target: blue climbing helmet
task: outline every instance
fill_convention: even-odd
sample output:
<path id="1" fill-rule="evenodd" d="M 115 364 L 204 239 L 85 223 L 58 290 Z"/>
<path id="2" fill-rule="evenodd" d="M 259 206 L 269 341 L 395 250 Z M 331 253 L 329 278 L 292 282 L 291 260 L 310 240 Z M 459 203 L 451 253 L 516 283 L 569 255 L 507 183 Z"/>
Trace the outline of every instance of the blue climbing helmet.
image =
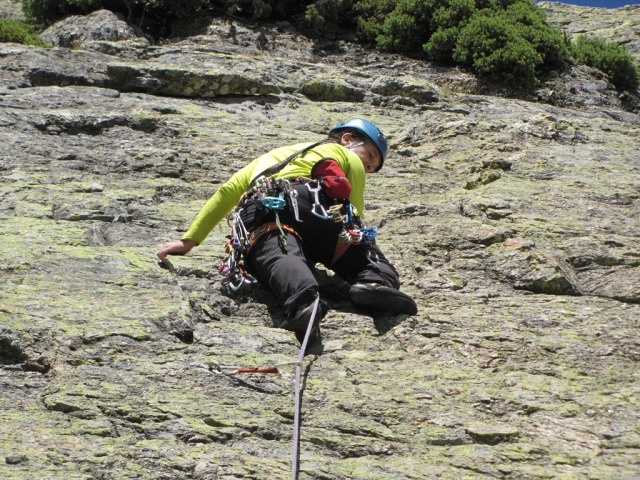
<path id="1" fill-rule="evenodd" d="M 376 125 L 365 119 L 355 117 L 357 118 L 352 118 L 334 127 L 330 130 L 330 134 L 335 131 L 349 128 L 357 130 L 366 135 L 375 144 L 379 151 L 381 160 L 380 165 L 375 171 L 379 171 L 382 167 L 388 152 L 388 143 L 384 135 Z"/>

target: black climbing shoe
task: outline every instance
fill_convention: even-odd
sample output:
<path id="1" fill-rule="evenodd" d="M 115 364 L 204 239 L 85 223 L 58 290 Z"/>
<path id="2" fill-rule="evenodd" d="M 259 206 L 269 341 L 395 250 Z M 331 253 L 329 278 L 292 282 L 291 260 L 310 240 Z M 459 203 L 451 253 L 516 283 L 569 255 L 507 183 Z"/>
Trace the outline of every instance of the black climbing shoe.
<path id="1" fill-rule="evenodd" d="M 418 310 L 417 306 L 413 299 L 401 291 L 378 284 L 372 283 L 357 283 L 352 285 L 349 291 L 349 296 L 351 300 L 355 305 L 373 309 L 392 314 L 400 314 L 415 315 Z"/>
<path id="2" fill-rule="evenodd" d="M 299 308 L 294 315 L 287 320 L 281 327 L 294 332 L 298 341 L 302 344 L 313 312 L 314 302 L 313 302 L 308 305 Z M 326 314 L 328 309 L 327 303 L 320 301 L 314 321 L 314 325 L 308 341 L 308 345 L 319 342 L 321 337 L 320 332 L 320 323 Z"/>

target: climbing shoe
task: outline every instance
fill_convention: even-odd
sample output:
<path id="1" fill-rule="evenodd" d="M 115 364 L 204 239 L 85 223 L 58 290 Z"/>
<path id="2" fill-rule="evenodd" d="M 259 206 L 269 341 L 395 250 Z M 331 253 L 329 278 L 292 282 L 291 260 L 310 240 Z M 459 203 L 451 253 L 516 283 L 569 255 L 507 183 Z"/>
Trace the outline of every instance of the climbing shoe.
<path id="1" fill-rule="evenodd" d="M 365 307 L 392 314 L 400 314 L 415 315 L 418 310 L 417 306 L 413 299 L 401 291 L 378 284 L 372 283 L 357 283 L 352 285 L 349 291 L 350 300 L 357 306 Z"/>
<path id="2" fill-rule="evenodd" d="M 295 333 L 297 340 L 302 344 L 313 312 L 314 302 L 299 308 L 294 315 L 285 321 L 282 327 Z M 326 303 L 320 300 L 314 321 L 314 325 L 309 337 L 308 346 L 319 341 L 320 341 L 320 323 L 328 311 L 328 307 Z"/>

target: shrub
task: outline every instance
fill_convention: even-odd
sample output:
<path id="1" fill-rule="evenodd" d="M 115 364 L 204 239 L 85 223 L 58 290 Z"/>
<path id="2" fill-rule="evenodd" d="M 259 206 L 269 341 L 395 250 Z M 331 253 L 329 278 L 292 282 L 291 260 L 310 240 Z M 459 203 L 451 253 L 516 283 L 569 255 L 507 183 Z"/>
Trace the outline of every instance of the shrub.
<path id="1" fill-rule="evenodd" d="M 566 64 L 570 58 L 570 43 L 566 36 L 558 29 L 548 24 L 545 12 L 527 1 L 518 0 L 511 3 L 504 11 L 505 17 L 516 25 L 518 34 L 532 46 L 543 58 L 542 68 L 546 70 L 560 67 Z"/>
<path id="2" fill-rule="evenodd" d="M 399 0 L 392 11 L 386 16 L 380 30 L 380 34 L 376 38 L 376 42 L 382 50 L 407 53 L 415 53 L 421 50 L 422 44 L 428 40 L 433 32 L 429 28 L 434 4 L 445 0 Z"/>
<path id="3" fill-rule="evenodd" d="M 32 27 L 22 22 L 13 20 L 0 19 L 0 43 L 18 43 L 28 45 L 42 46 L 43 47 L 47 46 L 43 40 L 35 33 Z"/>
<path id="4" fill-rule="evenodd" d="M 431 19 L 431 23 L 430 28 L 435 31 L 428 41 L 422 47 L 429 57 L 437 61 L 450 62 L 461 30 L 476 12 L 475 0 L 452 0 L 445 6 L 440 6 L 436 8 Z"/>
<path id="5" fill-rule="evenodd" d="M 340 27 L 344 27 L 348 28 L 353 23 L 351 20 L 351 14 L 353 10 L 353 0 L 317 0 L 306 8 L 305 15 L 305 24 L 318 36 L 334 37 Z"/>
<path id="6" fill-rule="evenodd" d="M 377 30 L 376 44 L 383 50 L 407 53 L 425 52 L 430 59 L 440 62 L 461 64 L 481 75 L 504 81 L 512 86 L 532 87 L 537 83 L 539 75 L 546 70 L 559 67 L 570 59 L 568 42 L 560 31 L 547 24 L 545 13 L 530 0 L 398 0 L 382 21 L 367 22 L 359 21 L 366 36 L 371 37 L 373 32 Z M 391 0 L 364 0 L 371 12 L 373 5 L 383 5 L 387 10 Z"/>
<path id="7" fill-rule="evenodd" d="M 548 24 L 544 12 L 529 1 L 513 1 L 504 9 L 483 9 L 473 16 L 461 30 L 452 57 L 456 62 L 469 67 L 479 74 L 503 81 L 508 85 L 528 89 L 533 87 L 538 83 L 540 74 L 551 69 L 560 67 L 570 59 L 568 42 L 562 33 Z M 509 0 L 500 0 L 505 4 Z"/>
<path id="8" fill-rule="evenodd" d="M 398 0 L 357 0 L 355 4 L 353 13 L 356 17 L 357 31 L 358 39 L 364 43 L 375 44 L 377 38 L 382 32 L 383 25 L 386 17 L 394 10 Z"/>
<path id="9" fill-rule="evenodd" d="M 226 14 L 236 15 L 257 20 L 282 19 L 287 19 L 303 13 L 306 6 L 311 1 L 289 0 L 209 0 L 211 7 L 218 10 L 222 7 Z M 329 0 L 324 3 L 333 3 L 333 0 Z M 323 10 L 321 5 L 318 10 Z"/>
<path id="10" fill-rule="evenodd" d="M 102 1 L 98 0 L 22 0 L 22 5 L 25 16 L 29 21 L 47 26 L 57 21 L 70 15 L 91 13 L 89 12 L 102 8 Z"/>
<path id="11" fill-rule="evenodd" d="M 178 20 L 195 20 L 207 13 L 227 14 L 256 20 L 285 19 L 301 14 L 309 1 L 289 0 L 22 0 L 24 13 L 28 20 L 47 26 L 70 15 L 84 15 L 100 9 L 107 9 L 123 15 L 130 23 L 142 26 L 145 31 L 155 37 L 162 37 L 170 34 L 172 24 Z M 348 0 L 322 0 L 322 3 L 346 2 Z"/>
<path id="12" fill-rule="evenodd" d="M 613 43 L 609 43 L 599 38 L 581 35 L 577 38 L 573 47 L 574 55 L 577 61 L 601 70 L 609 76 L 613 84 L 620 90 L 626 90 L 635 91 L 639 88 L 640 80 L 638 70 L 632 56 L 627 49 L 620 45 Z"/>
<path id="13" fill-rule="evenodd" d="M 520 35 L 516 26 L 501 16 L 491 15 L 479 15 L 470 20 L 468 24 L 461 32 L 453 54 L 453 59 L 460 64 L 470 67 L 478 74 L 496 79 L 513 86 L 519 85 L 525 88 L 530 88 L 534 86 L 536 81 L 536 71 L 543 61 L 542 56 L 536 52 L 535 48 Z"/>

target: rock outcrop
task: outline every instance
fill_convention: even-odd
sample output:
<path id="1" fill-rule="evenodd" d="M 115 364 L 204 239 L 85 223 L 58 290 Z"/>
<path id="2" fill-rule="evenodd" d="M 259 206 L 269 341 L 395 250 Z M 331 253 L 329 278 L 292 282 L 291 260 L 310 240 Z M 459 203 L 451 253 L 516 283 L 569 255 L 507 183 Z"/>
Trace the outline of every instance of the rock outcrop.
<path id="1" fill-rule="evenodd" d="M 228 230 L 221 225 L 189 256 L 172 258 L 173 272 L 159 268 L 153 252 L 165 241 L 178 238 L 216 187 L 251 158 L 282 144 L 322 138 L 330 127 L 355 114 L 373 119 L 390 137 L 391 154 L 382 171 L 367 178 L 367 220 L 380 228 L 379 244 L 401 272 L 404 290 L 416 298 L 421 311 L 415 317 L 392 317 L 357 310 L 340 296 L 339 279 L 318 268 L 323 297 L 333 305 L 323 324 L 323 345 L 305 360 L 300 479 L 511 478 L 632 478 L 639 470 L 640 416 L 638 401 L 640 294 L 640 161 L 638 155 L 640 122 L 601 73 L 578 68 L 540 89 L 538 99 L 518 100 L 477 94 L 473 76 L 339 42 L 315 44 L 279 26 L 267 29 L 215 20 L 204 34 L 161 46 L 139 40 L 90 40 L 73 49 L 0 44 L 0 457 L 1 478 L 174 479 L 290 478 L 294 368 L 285 364 L 277 375 L 236 375 L 219 366 L 263 366 L 295 361 L 298 346 L 293 334 L 273 327 L 283 316 L 269 292 L 257 286 L 232 295 L 221 290 L 217 272 Z"/>
<path id="2" fill-rule="evenodd" d="M 40 36 L 47 44 L 55 46 L 86 49 L 91 47 L 94 41 L 124 41 L 138 38 L 133 28 L 109 10 L 99 10 L 85 16 L 72 16 L 59 22 L 42 32 Z"/>
<path id="3" fill-rule="evenodd" d="M 546 11 L 551 24 L 564 30 L 573 37 L 584 34 L 597 36 L 609 42 L 614 42 L 628 47 L 631 53 L 636 56 L 640 55 L 640 43 L 638 39 L 640 35 L 640 5 L 632 4 L 622 7 L 613 9 L 590 7 L 582 7 L 559 2 L 543 1 L 538 5 Z"/>
<path id="4" fill-rule="evenodd" d="M 0 18 L 4 19 L 19 20 L 24 20 L 24 15 L 22 9 L 21 0 L 2 0 L 0 3 Z"/>

